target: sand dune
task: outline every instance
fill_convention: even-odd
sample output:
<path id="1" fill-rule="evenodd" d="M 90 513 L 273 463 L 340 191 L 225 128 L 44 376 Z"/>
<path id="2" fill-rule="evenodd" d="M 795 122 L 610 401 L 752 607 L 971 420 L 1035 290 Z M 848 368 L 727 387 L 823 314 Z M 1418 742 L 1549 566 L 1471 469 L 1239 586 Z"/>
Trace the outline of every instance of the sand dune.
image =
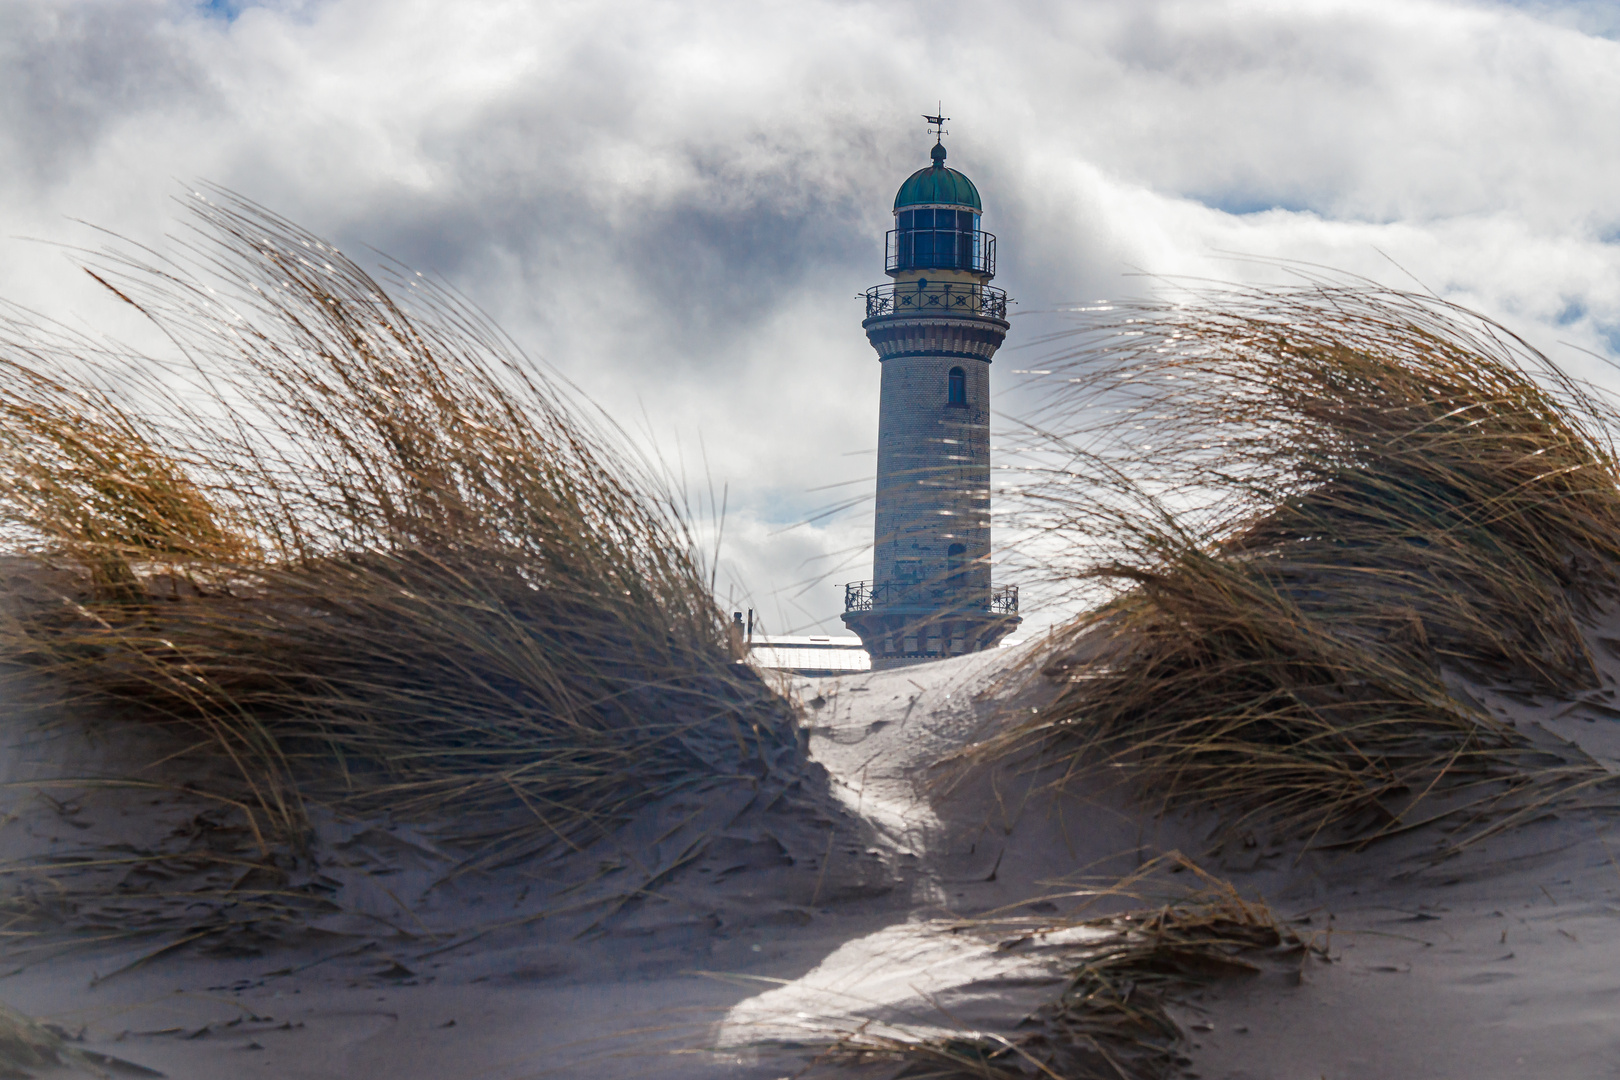
<path id="1" fill-rule="evenodd" d="M 1596 1077 L 1620 1066 L 1613 1011 L 1620 1006 L 1620 878 L 1608 814 L 1573 810 L 1524 824 L 1439 858 L 1451 834 L 1424 829 L 1366 847 L 1309 851 L 1257 841 L 1208 851 L 1212 817 L 1151 815 L 1110 794 L 1052 796 L 1040 775 L 986 774 L 946 792 L 928 785 L 927 764 L 980 733 L 1000 709 L 1040 707 L 1028 698 L 986 697 L 1004 653 L 849 679 L 805 682 L 813 754 L 840 795 L 749 814 L 726 792 L 650 807 L 613 839 L 576 856 L 432 888 L 445 859 L 422 837 L 386 824 L 325 824 L 321 873 L 335 875 L 330 919 L 245 956 L 159 936 L 94 943 L 21 942 L 0 985 L 2 999 L 72 1035 L 73 1044 L 177 1077 L 775 1077 L 794 1074 L 831 1033 L 883 1025 L 910 1036 L 964 1029 L 1009 1030 L 1061 982 L 1062 936 L 1041 953 L 1010 953 L 963 928 L 961 918 L 996 911 L 1054 919 L 1077 906 L 1075 881 L 1122 876 L 1159 852 L 1180 849 L 1271 905 L 1326 948 L 1329 956 L 1196 990 L 1177 1009 L 1193 1074 L 1209 1077 Z M 50 798 L 16 786 L 7 790 L 7 858 L 104 850 L 146 827 L 131 815 L 176 815 L 178 804 L 57 788 Z M 1509 716 L 1519 725 L 1603 724 L 1584 702 L 1524 704 Z M 63 729 L 10 749 L 7 774 L 15 781 L 69 744 Z M 129 753 L 117 732 L 99 742 L 104 754 Z M 709 838 L 702 853 L 677 866 L 697 834 Z M 637 877 L 633 894 L 614 875 Z"/>

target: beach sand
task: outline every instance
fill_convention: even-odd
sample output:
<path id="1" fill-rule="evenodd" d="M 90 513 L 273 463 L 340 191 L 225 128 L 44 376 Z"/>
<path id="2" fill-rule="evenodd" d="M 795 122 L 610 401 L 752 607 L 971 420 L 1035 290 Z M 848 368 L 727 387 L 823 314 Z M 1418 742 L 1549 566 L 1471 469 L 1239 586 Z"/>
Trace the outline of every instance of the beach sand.
<path id="1" fill-rule="evenodd" d="M 1122 878 L 1160 853 L 1178 850 L 1288 919 L 1325 952 L 1190 992 L 1172 1010 L 1187 1036 L 1188 1075 L 1215 1078 L 1597 1077 L 1620 1074 L 1620 846 L 1615 816 L 1592 809 L 1529 820 L 1449 854 L 1462 833 L 1427 827 L 1367 845 L 1310 850 L 1266 836 L 1226 837 L 1210 814 L 1159 814 L 1110 789 L 1053 794 L 1050 774 L 993 769 L 947 783 L 928 765 L 982 735 L 1000 714 L 1042 707 L 1051 690 L 1002 686 L 1014 649 L 852 678 L 797 681 L 817 769 L 784 791 L 720 786 L 648 806 L 611 838 L 563 858 L 459 876 L 426 829 L 319 818 L 315 874 L 329 882 L 330 905 L 302 929 L 186 940 L 181 928 L 91 942 L 19 937 L 0 976 L 0 1001 L 53 1026 L 77 1046 L 182 1080 L 333 1078 L 726 1077 L 764 1080 L 799 1075 L 817 1045 L 838 1032 L 917 1034 L 1010 1027 L 1062 985 L 1056 954 L 1009 951 L 963 928 L 962 918 L 994 912 L 1055 918 L 1078 909 L 1077 883 Z M 38 779 L 94 776 L 160 748 L 155 736 L 102 722 L 88 740 L 83 725 L 18 712 L 10 727 L 0 848 L 9 865 L 61 854 L 126 851 L 156 829 L 176 830 L 209 808 L 184 792 L 132 793 Z M 1489 700 L 1506 718 L 1567 753 L 1618 768 L 1607 692 L 1576 702 Z M 82 870 L 35 876 L 29 888 L 70 895 Z M 1100 916 L 1131 903 L 1105 897 L 1084 910 Z"/>

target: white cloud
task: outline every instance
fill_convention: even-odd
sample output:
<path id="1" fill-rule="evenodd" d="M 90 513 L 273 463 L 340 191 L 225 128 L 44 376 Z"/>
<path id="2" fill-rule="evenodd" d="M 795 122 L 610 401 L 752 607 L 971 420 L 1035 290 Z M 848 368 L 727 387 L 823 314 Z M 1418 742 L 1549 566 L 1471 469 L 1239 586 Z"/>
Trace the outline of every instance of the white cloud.
<path id="1" fill-rule="evenodd" d="M 357 250 L 366 243 L 446 278 L 492 313 L 527 349 L 554 362 L 634 430 L 648 417 L 667 455 L 698 461 L 699 432 L 716 485 L 730 483 L 728 564 L 774 623 L 836 625 L 838 576 L 796 598 L 789 587 L 846 558 L 867 527 L 858 507 L 840 520 L 780 531 L 851 488 L 813 490 L 868 475 L 875 436 L 877 365 L 860 332 L 855 292 L 881 280 L 881 240 L 894 187 L 926 158 L 921 113 L 941 96 L 952 120 L 951 161 L 977 180 L 1000 243 L 1001 283 L 1023 302 L 1010 348 L 1056 325 L 1042 308 L 1147 288 L 1130 270 L 1239 276 L 1265 272 L 1220 258 L 1223 251 L 1306 259 L 1403 282 L 1400 266 L 1436 290 L 1493 314 L 1576 367 L 1586 363 L 1560 339 L 1615 355 L 1620 332 L 1620 50 L 1609 5 L 1372 0 L 1283 3 L 1233 0 L 907 5 L 806 0 L 798 4 L 355 0 L 199 5 L 157 0 L 7 0 L 0 8 L 1 233 L 82 242 L 71 216 L 154 241 L 169 224 L 176 179 L 211 178 Z M 100 323 L 105 309 L 56 251 L 8 240 L 0 264 L 0 293 L 35 307 Z M 1026 347 L 995 367 L 1004 407 L 1019 407 L 1011 368 L 1035 366 Z"/>

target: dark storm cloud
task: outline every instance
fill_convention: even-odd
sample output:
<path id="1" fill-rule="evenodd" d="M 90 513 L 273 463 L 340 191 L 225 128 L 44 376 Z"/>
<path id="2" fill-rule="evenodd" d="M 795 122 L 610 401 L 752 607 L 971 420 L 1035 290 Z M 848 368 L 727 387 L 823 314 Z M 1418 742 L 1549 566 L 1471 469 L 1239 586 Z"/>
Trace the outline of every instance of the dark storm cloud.
<path id="1" fill-rule="evenodd" d="M 4 139 L 8 167 L 43 183 L 60 180 L 103 135 L 133 113 L 175 106 L 195 107 L 208 80 L 168 22 L 169 5 L 126 0 L 101 0 L 93 3 L 46 4 L 13 2 L 0 5 L 0 101 L 0 139 Z"/>
<path id="2" fill-rule="evenodd" d="M 669 363 L 702 367 L 727 350 L 732 339 L 751 337 L 789 294 L 836 285 L 845 295 L 882 263 L 882 207 L 891 195 L 885 187 L 863 190 L 825 175 L 825 160 L 797 147 L 756 140 L 744 156 L 725 146 L 672 147 L 663 166 L 682 180 L 677 190 L 628 191 L 606 204 L 593 197 L 590 178 L 569 167 L 565 152 L 546 153 L 547 142 L 501 139 L 522 150 L 502 159 L 490 154 L 483 127 L 479 147 L 441 146 L 434 153 L 460 181 L 430 193 L 398 192 L 370 205 L 342 228 L 411 265 L 430 268 L 476 292 L 510 288 L 513 269 L 544 311 L 547 297 L 591 305 L 593 295 L 626 319 L 657 327 Z M 863 162 L 852 174 L 868 178 L 878 171 Z M 565 149 L 582 154 L 577 142 Z"/>

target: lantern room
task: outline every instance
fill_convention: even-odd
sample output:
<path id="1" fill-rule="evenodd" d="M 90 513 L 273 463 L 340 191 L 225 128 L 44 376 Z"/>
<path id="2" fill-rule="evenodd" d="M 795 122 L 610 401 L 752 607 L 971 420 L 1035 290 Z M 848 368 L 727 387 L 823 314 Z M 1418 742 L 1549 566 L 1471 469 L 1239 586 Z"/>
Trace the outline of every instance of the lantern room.
<path id="1" fill-rule="evenodd" d="M 966 175 L 945 166 L 946 149 L 937 142 L 931 151 L 932 165 L 914 173 L 901 185 L 893 206 L 897 227 L 886 234 L 886 272 L 897 277 L 909 271 L 938 270 L 962 272 L 987 280 L 995 274 L 995 237 L 980 230 L 982 206 L 978 190 Z"/>

